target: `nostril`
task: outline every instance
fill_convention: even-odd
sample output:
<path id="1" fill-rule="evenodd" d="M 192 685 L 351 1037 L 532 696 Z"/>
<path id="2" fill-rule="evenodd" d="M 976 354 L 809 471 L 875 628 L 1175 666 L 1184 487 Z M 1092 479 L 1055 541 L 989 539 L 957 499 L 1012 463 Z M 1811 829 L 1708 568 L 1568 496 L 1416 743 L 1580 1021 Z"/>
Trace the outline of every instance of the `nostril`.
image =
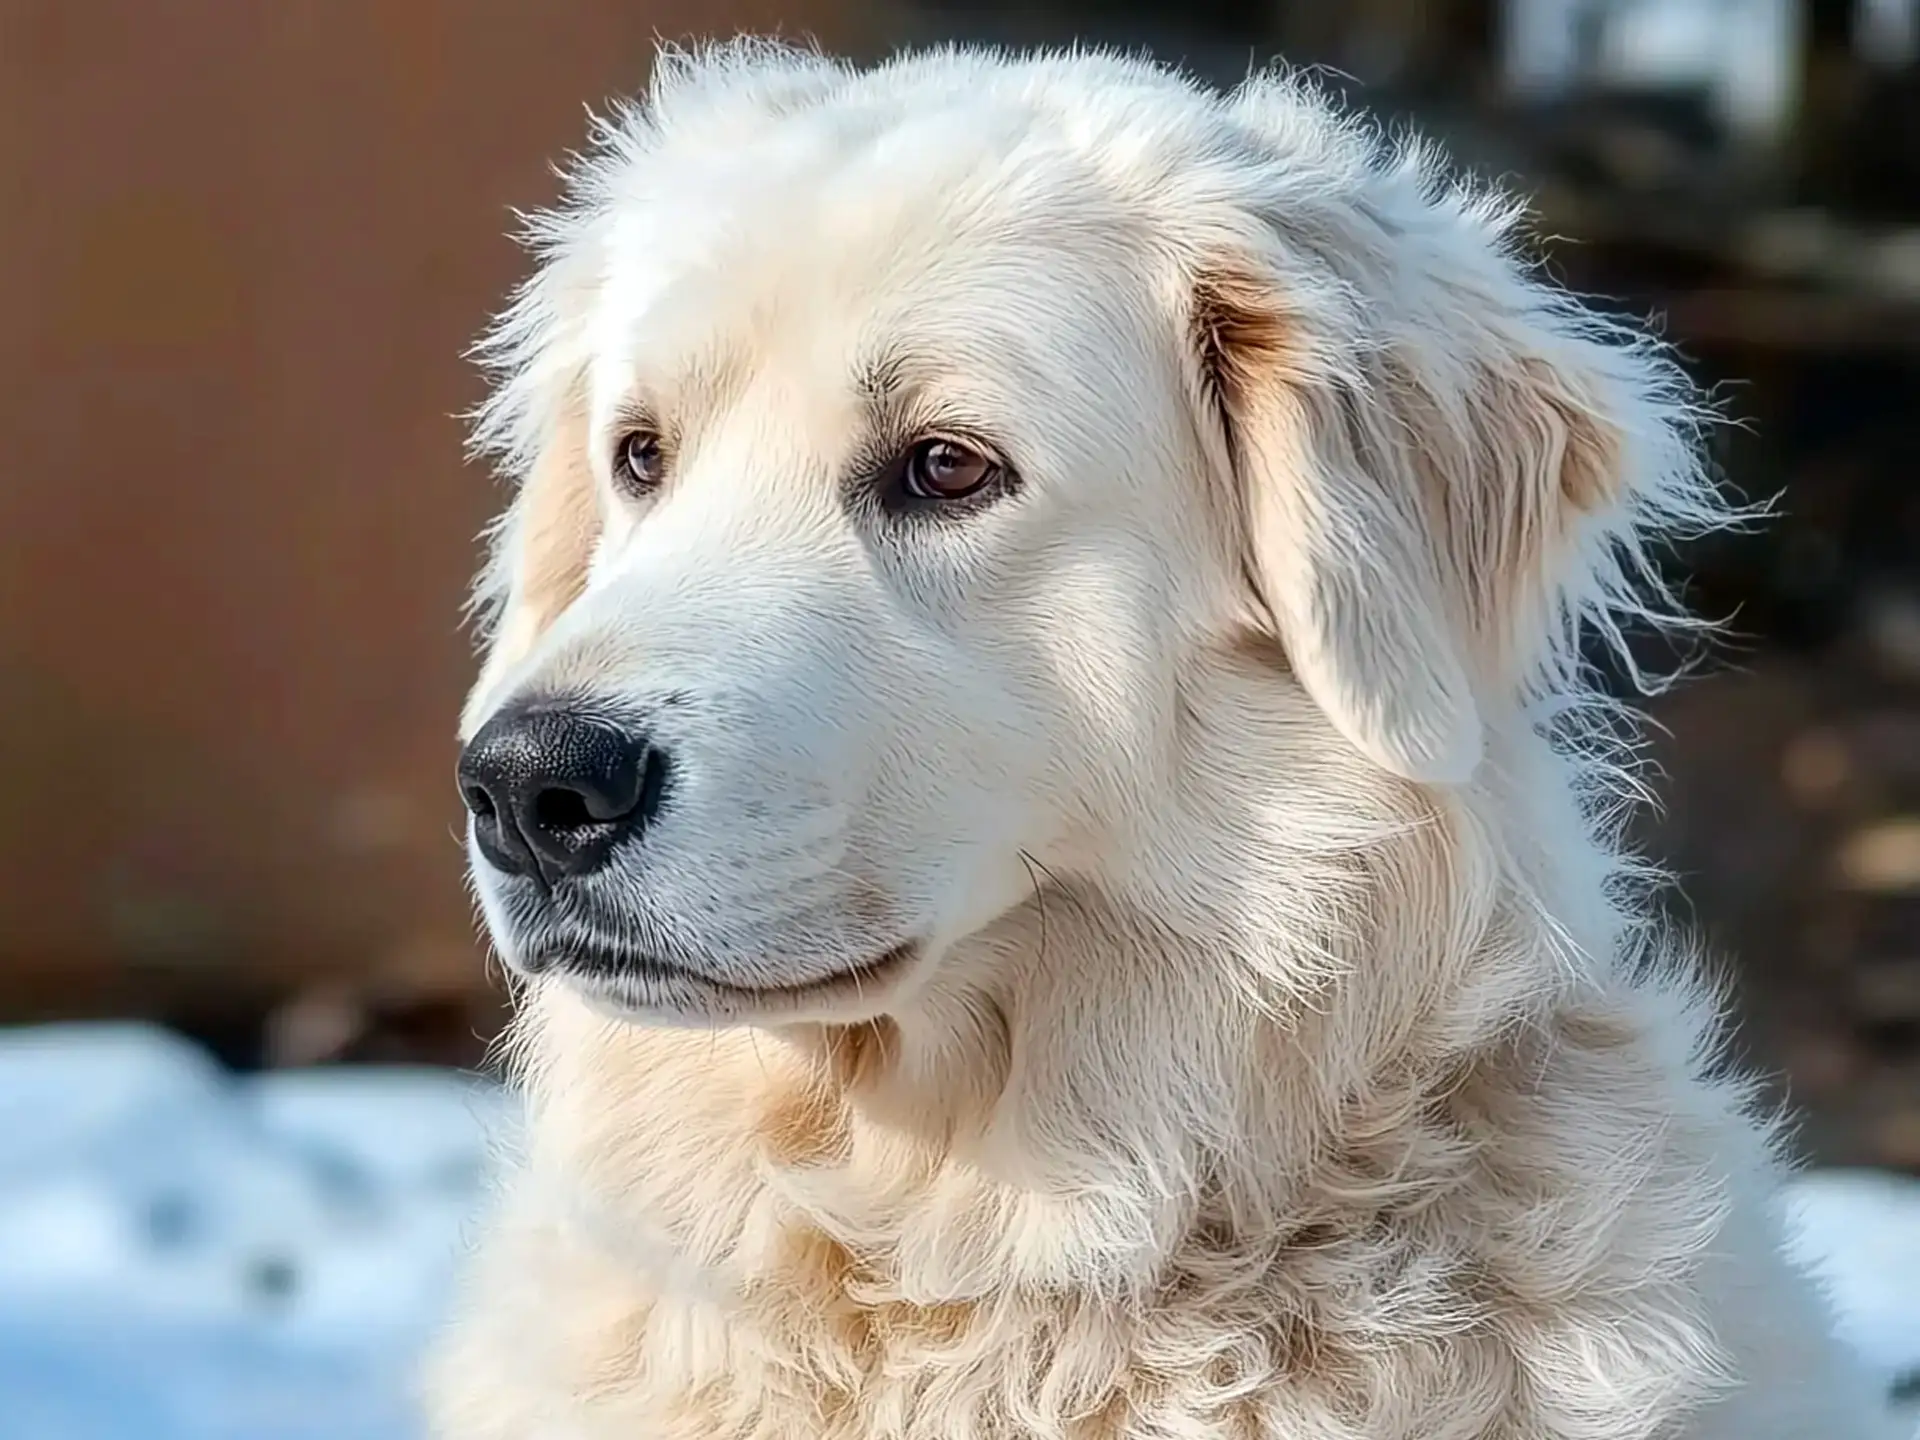
<path id="1" fill-rule="evenodd" d="M 476 785 L 463 786 L 463 798 L 470 813 L 477 819 L 484 820 L 496 818 L 497 810 L 491 797 L 483 787 Z"/>
<path id="2" fill-rule="evenodd" d="M 577 790 L 558 788 L 547 788 L 539 792 L 535 799 L 533 810 L 534 823 L 541 829 L 552 832 L 564 832 L 578 830 L 598 822 L 590 812 L 587 798 Z"/>
<path id="3" fill-rule="evenodd" d="M 657 814 L 667 781 L 667 762 L 661 750 L 648 748 L 638 769 L 567 785 L 543 787 L 533 798 L 530 819 L 538 830 L 559 834 L 579 832 L 597 826 L 629 822 L 640 827 L 649 824 Z"/>

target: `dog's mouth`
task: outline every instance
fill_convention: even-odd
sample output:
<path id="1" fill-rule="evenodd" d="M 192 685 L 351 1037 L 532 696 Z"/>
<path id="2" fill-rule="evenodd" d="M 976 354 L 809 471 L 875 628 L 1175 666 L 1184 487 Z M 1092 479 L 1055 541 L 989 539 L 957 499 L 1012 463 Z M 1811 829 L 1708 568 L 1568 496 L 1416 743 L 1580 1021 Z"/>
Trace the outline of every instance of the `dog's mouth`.
<path id="1" fill-rule="evenodd" d="M 521 960 L 520 967 L 530 974 L 555 976 L 597 1007 L 621 1017 L 725 1019 L 788 1018 L 868 1018 L 879 1012 L 921 953 L 918 942 L 901 943 L 871 959 L 837 966 L 823 974 L 797 979 L 716 976 L 699 964 L 590 941 L 548 945 Z"/>

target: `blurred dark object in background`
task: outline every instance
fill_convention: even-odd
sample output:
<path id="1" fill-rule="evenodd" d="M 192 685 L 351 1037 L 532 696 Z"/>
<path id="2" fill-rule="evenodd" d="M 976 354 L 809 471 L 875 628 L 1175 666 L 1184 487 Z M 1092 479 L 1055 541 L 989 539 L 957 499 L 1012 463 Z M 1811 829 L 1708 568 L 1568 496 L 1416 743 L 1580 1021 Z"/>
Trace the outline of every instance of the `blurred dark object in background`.
<path id="1" fill-rule="evenodd" d="M 1734 620 L 1734 642 L 1701 677 L 1655 705 L 1670 811 L 1647 828 L 1736 979 L 1750 1054 L 1785 1071 L 1822 1160 L 1920 1165 L 1920 0 L 1045 0 L 924 0 L 920 3 L 438 0 L 237 6 L 204 1 L 22 0 L 0 9 L 0 171 L 10 203 L 0 235 L 0 409 L 11 470 L 0 492 L 0 759 L 0 1019 L 136 1012 L 179 1023 L 246 1065 L 402 1057 L 473 1063 L 502 1012 L 461 893 L 450 731 L 471 662 L 455 624 L 477 529 L 496 501 L 485 475 L 461 466 L 458 413 L 478 394 L 458 354 L 519 271 L 507 213 L 552 193 L 544 165 L 581 139 L 581 106 L 639 85 L 653 35 L 777 28 L 862 54 L 943 39 L 1143 46 L 1223 83 L 1280 53 L 1536 197 L 1545 260 L 1575 288 L 1660 320 L 1733 420 L 1717 438 L 1728 479 L 1750 497 L 1780 496 L 1777 524 L 1673 557 L 1703 611 Z"/>

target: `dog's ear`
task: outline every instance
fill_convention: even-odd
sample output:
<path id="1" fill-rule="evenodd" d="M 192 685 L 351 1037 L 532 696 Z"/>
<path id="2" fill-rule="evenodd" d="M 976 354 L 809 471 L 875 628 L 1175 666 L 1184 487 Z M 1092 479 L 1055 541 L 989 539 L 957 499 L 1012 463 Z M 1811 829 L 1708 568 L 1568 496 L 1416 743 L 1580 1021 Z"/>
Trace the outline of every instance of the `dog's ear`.
<path id="1" fill-rule="evenodd" d="M 1222 422 L 1254 596 L 1302 685 L 1352 743 L 1390 771 L 1416 780 L 1455 784 L 1473 774 L 1483 750 L 1483 716 L 1577 680 L 1582 631 L 1595 623 L 1616 642 L 1622 610 L 1652 618 L 1664 597 L 1644 546 L 1661 529 L 1718 523 L 1721 503 L 1699 470 L 1684 379 L 1646 340 L 1609 326 L 1524 271 L 1509 255 L 1504 220 L 1482 205 L 1411 183 L 1292 217 L 1307 238 L 1288 237 L 1285 219 L 1262 221 L 1193 266 L 1189 322 L 1204 398 Z"/>
<path id="2" fill-rule="evenodd" d="M 1316 371 L 1272 281 L 1244 269 L 1215 266 L 1196 283 L 1193 321 L 1207 389 L 1225 423 L 1252 589 L 1302 685 L 1348 739 L 1383 767 L 1410 778 L 1458 781 L 1472 772 L 1482 750 L 1481 722 L 1476 699 L 1419 504 L 1405 477 L 1383 473 L 1367 408 L 1372 402 L 1358 388 Z"/>
<path id="3" fill-rule="evenodd" d="M 541 263 L 474 351 L 494 383 L 474 418 L 473 451 L 492 458 L 514 493 L 488 533 L 489 556 L 476 581 L 471 607 L 479 621 L 485 660 L 462 717 L 463 735 L 482 717 L 500 680 L 528 656 L 538 639 L 584 590 L 603 523 L 588 450 L 584 325 L 593 289 L 594 213 L 578 206 L 535 217 L 528 238 Z"/>
<path id="4" fill-rule="evenodd" d="M 491 555 L 476 585 L 475 605 L 483 608 L 485 661 L 463 717 L 463 734 L 477 722 L 498 680 L 528 656 L 537 640 L 584 590 L 602 522 L 586 448 L 586 426 L 571 407 L 550 422 L 548 436 L 529 464 L 506 510 L 495 523 L 489 536 Z"/>

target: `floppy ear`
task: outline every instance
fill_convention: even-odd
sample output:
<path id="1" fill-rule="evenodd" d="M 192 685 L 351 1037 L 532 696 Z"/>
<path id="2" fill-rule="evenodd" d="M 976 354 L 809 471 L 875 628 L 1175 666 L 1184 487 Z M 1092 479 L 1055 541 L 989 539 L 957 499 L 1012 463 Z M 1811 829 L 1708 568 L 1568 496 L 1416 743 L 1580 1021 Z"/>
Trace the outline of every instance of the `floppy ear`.
<path id="1" fill-rule="evenodd" d="M 462 718 L 463 734 L 476 724 L 498 680 L 527 656 L 537 640 L 583 591 L 602 523 L 587 455 L 584 423 L 571 408 L 551 424 L 544 447 L 536 454 L 508 507 L 490 532 L 491 556 L 476 585 L 475 604 L 486 612 L 486 658 Z"/>
<path id="2" fill-rule="evenodd" d="M 1410 778 L 1451 782 L 1470 776 L 1482 752 L 1481 718 L 1435 557 L 1425 539 L 1417 496 L 1401 477 L 1380 474 L 1382 456 L 1367 451 L 1360 397 L 1330 377 L 1318 376 L 1270 285 L 1247 273 L 1215 269 L 1196 286 L 1195 320 L 1204 372 L 1226 423 L 1250 579 L 1301 684 L 1347 738 L 1384 768 Z"/>
<path id="3" fill-rule="evenodd" d="M 498 682 L 530 653 L 537 639 L 583 591 L 602 524 L 587 448 L 583 322 L 590 292 L 591 212 L 575 206 L 533 218 L 528 236 L 542 262 L 474 351 L 495 382 L 474 418 L 472 449 L 493 458 L 515 492 L 488 532 L 489 556 L 476 581 L 469 609 L 479 618 L 485 661 L 461 716 L 464 736 L 483 718 Z"/>
<path id="4" fill-rule="evenodd" d="M 1301 684 L 1351 742 L 1389 771 L 1415 780 L 1458 784 L 1473 775 L 1483 751 L 1484 717 L 1578 680 L 1581 631 L 1594 623 L 1617 642 L 1621 610 L 1652 618 L 1664 593 L 1643 546 L 1655 532 L 1690 523 L 1710 528 L 1723 514 L 1696 461 L 1684 380 L 1644 339 L 1610 327 L 1523 272 L 1507 255 L 1501 219 L 1455 195 L 1451 208 L 1415 192 L 1419 219 L 1395 221 L 1364 200 L 1340 200 L 1359 233 L 1343 236 L 1326 214 L 1315 218 L 1318 254 L 1271 235 L 1197 266 L 1190 319 L 1203 381 L 1224 425 L 1252 587 Z"/>
<path id="5" fill-rule="evenodd" d="M 486 660 L 462 713 L 463 736 L 483 718 L 499 681 L 529 655 L 536 641 L 583 591 L 603 522 L 587 449 L 585 321 L 598 288 L 605 208 L 599 199 L 598 159 L 591 157 L 566 179 L 568 197 L 554 209 L 526 216 L 522 241 L 538 262 L 471 353 L 492 381 L 488 395 L 473 416 L 472 452 L 490 457 L 514 491 L 504 512 L 488 530 L 489 556 L 475 583 L 469 609 L 477 617 Z M 627 134 L 604 125 L 596 134 L 599 155 L 617 153 Z M 637 111 L 627 119 L 638 136 L 645 118 Z"/>

